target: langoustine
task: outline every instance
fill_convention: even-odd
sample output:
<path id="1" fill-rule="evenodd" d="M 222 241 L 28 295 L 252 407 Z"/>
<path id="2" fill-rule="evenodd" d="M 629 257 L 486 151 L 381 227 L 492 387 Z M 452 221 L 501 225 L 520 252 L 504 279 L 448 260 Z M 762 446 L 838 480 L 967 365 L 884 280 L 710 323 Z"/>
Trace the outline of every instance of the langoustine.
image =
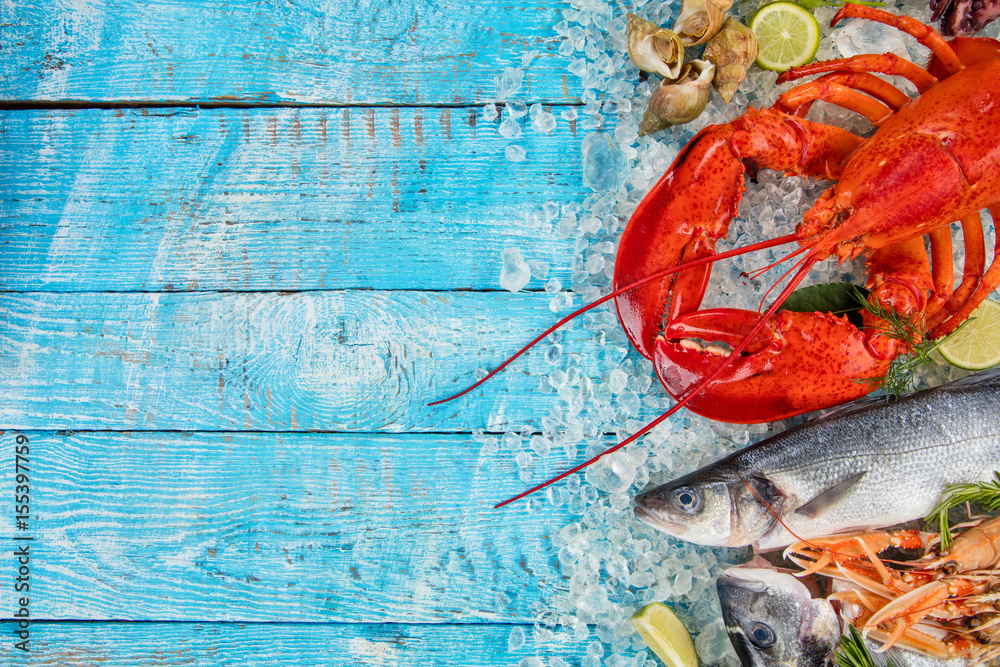
<path id="1" fill-rule="evenodd" d="M 804 569 L 798 576 L 817 574 L 837 581 L 836 591 L 827 598 L 840 604 L 842 618 L 882 645 L 880 651 L 897 646 L 942 659 L 964 657 L 984 662 L 1000 656 L 1000 542 L 1000 517 L 986 517 L 969 522 L 950 548 L 940 555 L 933 550 L 939 546 L 939 535 L 912 530 L 879 531 L 835 536 L 800 542 L 786 549 L 785 556 Z M 924 550 L 924 555 L 918 559 L 885 561 L 878 556 L 890 548 Z"/>

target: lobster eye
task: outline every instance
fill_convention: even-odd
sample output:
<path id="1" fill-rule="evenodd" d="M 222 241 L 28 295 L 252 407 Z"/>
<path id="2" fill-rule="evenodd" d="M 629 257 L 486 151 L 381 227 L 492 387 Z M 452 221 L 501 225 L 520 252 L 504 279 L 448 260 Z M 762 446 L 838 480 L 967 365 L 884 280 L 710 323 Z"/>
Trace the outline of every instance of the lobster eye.
<path id="1" fill-rule="evenodd" d="M 688 487 L 682 487 L 673 491 L 672 498 L 673 505 L 679 509 L 687 513 L 693 513 L 699 510 L 702 503 L 702 499 L 700 493 Z"/>
<path id="2" fill-rule="evenodd" d="M 761 622 L 753 622 L 747 629 L 747 636 L 751 643 L 758 649 L 765 649 L 770 647 L 776 642 L 776 636 L 772 629 L 767 625 Z"/>

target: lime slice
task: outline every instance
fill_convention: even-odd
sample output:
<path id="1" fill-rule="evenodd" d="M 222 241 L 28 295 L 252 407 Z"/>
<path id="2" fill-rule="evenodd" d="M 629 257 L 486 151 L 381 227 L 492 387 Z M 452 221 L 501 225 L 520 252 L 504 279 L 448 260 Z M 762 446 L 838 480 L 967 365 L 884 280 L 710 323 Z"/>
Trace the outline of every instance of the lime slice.
<path id="1" fill-rule="evenodd" d="M 942 343 L 938 350 L 947 361 L 960 368 L 971 370 L 982 370 L 1000 363 L 1000 303 L 985 299 L 972 313 L 968 322 L 959 331 Z"/>
<path id="2" fill-rule="evenodd" d="M 662 603 L 651 603 L 632 616 L 631 622 L 640 635 L 657 656 L 669 667 L 698 667 L 699 661 L 693 642 L 683 623 L 671 609 Z"/>
<path id="3" fill-rule="evenodd" d="M 763 5 L 751 19 L 749 26 L 757 37 L 759 45 L 759 53 L 756 61 L 757 65 L 765 69 L 777 71 L 784 71 L 792 67 L 803 65 L 812 61 L 819 47 L 821 37 L 819 24 L 812 13 L 795 3 L 782 1 Z"/>

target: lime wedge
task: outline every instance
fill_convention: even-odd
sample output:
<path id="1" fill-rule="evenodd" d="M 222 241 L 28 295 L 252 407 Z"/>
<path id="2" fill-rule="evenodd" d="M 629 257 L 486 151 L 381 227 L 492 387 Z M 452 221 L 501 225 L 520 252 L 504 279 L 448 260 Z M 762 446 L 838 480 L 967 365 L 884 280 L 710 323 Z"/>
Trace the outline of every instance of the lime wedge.
<path id="1" fill-rule="evenodd" d="M 642 638 L 667 667 L 698 667 L 699 661 L 693 642 L 683 623 L 671 609 L 662 603 L 651 603 L 632 616 L 631 622 Z"/>
<path id="2" fill-rule="evenodd" d="M 1000 363 L 1000 303 L 985 299 L 972 313 L 968 322 L 959 331 L 942 343 L 938 350 L 947 361 L 960 368 L 971 370 L 982 370 Z"/>
<path id="3" fill-rule="evenodd" d="M 763 5 L 750 20 L 749 26 L 758 38 L 759 52 L 756 61 L 757 65 L 765 69 L 777 71 L 784 71 L 792 67 L 803 65 L 812 61 L 819 47 L 821 35 L 819 25 L 813 14 L 801 6 L 792 2 L 781 1 Z"/>

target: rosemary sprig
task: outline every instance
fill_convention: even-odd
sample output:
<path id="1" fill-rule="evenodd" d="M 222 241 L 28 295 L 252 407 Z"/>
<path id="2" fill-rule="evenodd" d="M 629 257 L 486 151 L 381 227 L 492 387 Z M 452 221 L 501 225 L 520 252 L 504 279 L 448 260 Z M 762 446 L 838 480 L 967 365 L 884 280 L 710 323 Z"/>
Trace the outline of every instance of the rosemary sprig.
<path id="1" fill-rule="evenodd" d="M 942 549 L 950 549 L 952 542 L 948 515 L 950 509 L 968 503 L 977 505 L 983 509 L 992 512 L 1000 509 L 1000 472 L 994 472 L 995 479 L 991 482 L 954 484 L 945 486 L 945 496 L 941 503 L 935 508 L 927 518 L 926 522 L 927 526 L 938 524 Z"/>
<path id="2" fill-rule="evenodd" d="M 842 634 L 839 648 L 834 654 L 834 661 L 837 667 L 875 667 L 875 663 L 860 634 L 854 626 L 848 623 L 848 631 Z M 887 667 L 892 667 L 892 662 L 888 661 Z"/>

